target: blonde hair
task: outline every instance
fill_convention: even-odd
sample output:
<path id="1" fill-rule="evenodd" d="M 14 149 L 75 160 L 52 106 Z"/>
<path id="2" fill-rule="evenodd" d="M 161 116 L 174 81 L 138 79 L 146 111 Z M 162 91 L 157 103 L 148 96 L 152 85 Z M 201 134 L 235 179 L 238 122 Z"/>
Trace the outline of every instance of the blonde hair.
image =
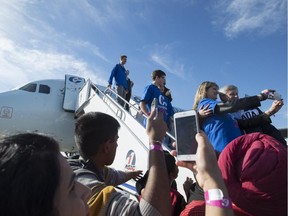
<path id="1" fill-rule="evenodd" d="M 200 100 L 207 97 L 207 92 L 209 88 L 214 86 L 218 88 L 220 87 L 214 82 L 206 81 L 204 82 L 202 82 L 198 88 L 198 89 L 195 95 L 194 100 L 193 108 L 191 109 L 197 110 L 199 102 L 200 102 Z"/>

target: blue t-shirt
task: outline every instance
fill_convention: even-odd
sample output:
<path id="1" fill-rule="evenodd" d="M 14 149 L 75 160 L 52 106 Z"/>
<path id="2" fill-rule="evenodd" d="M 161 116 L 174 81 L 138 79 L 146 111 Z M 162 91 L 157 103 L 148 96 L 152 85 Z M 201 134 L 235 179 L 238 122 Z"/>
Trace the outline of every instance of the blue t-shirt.
<path id="1" fill-rule="evenodd" d="M 148 112 L 151 112 L 151 105 L 154 98 L 157 98 L 158 100 L 158 111 L 163 113 L 163 118 L 167 125 L 168 129 L 170 129 L 170 120 L 173 115 L 174 115 L 174 111 L 172 106 L 171 103 L 167 97 L 162 94 L 158 87 L 153 84 L 149 84 L 151 85 L 146 86 L 144 90 L 143 97 L 142 95 L 141 101 L 144 101 L 146 105 Z M 144 120 L 144 125 L 146 125 L 146 117 Z"/>
<path id="2" fill-rule="evenodd" d="M 113 78 L 113 76 L 115 80 L 115 84 L 118 86 L 122 86 L 126 89 L 128 88 L 126 76 L 126 69 L 122 66 L 120 65 L 122 64 L 116 64 L 116 65 L 113 69 L 109 78 L 108 82 L 111 86 L 112 84 Z"/>
<path id="3" fill-rule="evenodd" d="M 214 111 L 216 106 L 219 101 L 214 100 L 207 98 L 201 99 L 198 105 L 198 109 L 199 111 L 200 107 L 204 105 L 204 107 L 209 104 L 209 109 L 213 109 L 213 113 L 214 114 L 209 117 L 205 118 L 205 119 L 202 125 L 202 128 L 207 135 L 209 140 L 213 146 L 216 151 L 222 152 L 222 151 L 226 146 L 229 142 L 238 137 L 241 136 L 241 131 L 236 120 L 233 119 L 230 114 L 215 114 Z"/>

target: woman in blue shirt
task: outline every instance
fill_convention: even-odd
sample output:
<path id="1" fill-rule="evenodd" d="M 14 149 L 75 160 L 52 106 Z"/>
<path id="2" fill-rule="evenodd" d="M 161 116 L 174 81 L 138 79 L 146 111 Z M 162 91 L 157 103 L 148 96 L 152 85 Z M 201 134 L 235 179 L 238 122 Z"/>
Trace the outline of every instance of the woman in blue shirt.
<path id="1" fill-rule="evenodd" d="M 204 81 L 199 87 L 196 93 L 194 101 L 193 109 L 198 110 L 201 118 L 201 127 L 207 135 L 211 143 L 216 151 L 221 152 L 229 142 L 241 135 L 241 131 L 236 120 L 233 119 L 228 113 L 247 108 L 252 108 L 257 107 L 261 105 L 260 101 L 265 100 L 269 97 L 267 94 L 262 93 L 258 95 L 239 99 L 235 99 L 230 101 L 225 102 L 217 101 L 218 92 L 219 88 L 217 84 L 209 81 Z"/>

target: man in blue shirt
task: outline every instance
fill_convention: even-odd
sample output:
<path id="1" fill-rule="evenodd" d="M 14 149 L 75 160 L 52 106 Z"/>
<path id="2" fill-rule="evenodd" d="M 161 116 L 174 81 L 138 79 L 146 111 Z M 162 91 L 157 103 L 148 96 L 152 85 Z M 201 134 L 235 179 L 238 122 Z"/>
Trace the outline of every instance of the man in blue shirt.
<path id="1" fill-rule="evenodd" d="M 166 82 L 166 75 L 163 71 L 159 70 L 156 70 L 152 72 L 152 84 L 149 85 L 145 87 L 143 95 L 141 99 L 140 106 L 142 112 L 147 116 L 149 116 L 151 111 L 151 104 L 154 98 L 156 98 L 158 103 L 158 111 L 162 112 L 163 114 L 163 118 L 167 125 L 168 129 L 170 129 L 171 125 L 172 117 L 174 114 L 173 108 L 171 104 L 169 99 L 165 96 L 163 94 L 160 89 L 164 89 L 164 86 Z"/>
<path id="2" fill-rule="evenodd" d="M 108 88 L 111 88 L 112 82 L 114 77 L 115 82 L 117 95 L 119 95 L 120 97 L 117 96 L 117 101 L 120 105 L 124 107 L 125 102 L 124 101 L 126 94 L 127 88 L 126 71 L 125 67 L 124 66 L 127 61 L 127 57 L 126 55 L 122 55 L 120 58 L 120 63 L 115 65 L 115 66 L 112 71 L 110 77 L 108 81 Z"/>

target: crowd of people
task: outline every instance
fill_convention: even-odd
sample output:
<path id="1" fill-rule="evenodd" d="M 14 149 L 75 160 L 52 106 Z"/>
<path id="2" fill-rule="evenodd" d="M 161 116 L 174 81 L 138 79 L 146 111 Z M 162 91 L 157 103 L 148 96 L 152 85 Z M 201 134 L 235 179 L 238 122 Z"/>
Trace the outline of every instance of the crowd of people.
<path id="1" fill-rule="evenodd" d="M 156 70 L 152 72 L 152 83 L 145 88 L 140 104 L 141 111 L 147 118 L 145 125 L 149 140 L 148 167 L 143 177 L 143 170 L 123 171 L 109 167 L 115 159 L 118 143 L 120 124 L 113 116 L 99 112 L 85 113 L 76 120 L 74 135 L 76 144 L 79 150 L 80 158 L 64 158 L 60 153 L 58 144 L 53 138 L 35 133 L 28 133 L 9 136 L 0 139 L 0 214 L 7 216 L 42 216 L 133 215 L 179 215 L 183 216 L 190 215 L 224 216 L 229 215 L 287 215 L 287 144 L 279 132 L 271 123 L 270 116 L 279 111 L 283 105 L 283 100 L 273 100 L 273 90 L 263 90 L 260 94 L 238 99 L 238 87 L 230 85 L 219 88 L 216 83 L 208 81 L 201 83 L 195 95 L 193 109 L 198 111 L 201 130 L 196 136 L 198 146 L 195 161 L 180 161 L 175 159 L 176 150 L 164 151 L 162 147 L 167 131 L 171 129 L 174 112 L 171 103 L 172 99 L 171 92 L 166 86 L 166 74 L 161 70 Z M 114 78 L 118 96 L 116 101 L 128 111 L 133 83 L 128 77 L 129 71 L 124 68 L 128 56 L 122 55 L 119 62 L 112 70 L 108 83 L 110 89 Z M 178 191 L 175 183 L 178 173 L 178 166 L 191 170 L 191 175 L 184 184 L 186 199 Z M 139 196 L 139 200 L 131 199 L 116 186 L 134 178 Z M 263 100 L 272 99 L 274 104 L 264 113 L 258 108 Z M 158 109 L 150 105 L 155 97 L 158 102 Z M 256 111 L 257 115 L 247 119 L 247 113 Z M 217 100 L 220 95 L 221 102 Z"/>

